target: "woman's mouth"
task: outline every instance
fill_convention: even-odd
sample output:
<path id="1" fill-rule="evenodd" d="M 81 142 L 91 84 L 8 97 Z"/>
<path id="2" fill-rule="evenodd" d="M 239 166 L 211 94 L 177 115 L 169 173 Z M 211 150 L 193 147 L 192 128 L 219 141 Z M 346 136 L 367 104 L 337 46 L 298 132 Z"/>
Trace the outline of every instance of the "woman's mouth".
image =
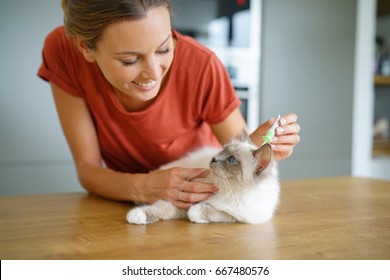
<path id="1" fill-rule="evenodd" d="M 133 81 L 132 83 L 137 86 L 137 87 L 142 89 L 145 90 L 150 90 L 154 88 L 156 86 L 157 82 L 158 81 L 152 81 L 144 83 L 140 82 L 137 82 Z"/>

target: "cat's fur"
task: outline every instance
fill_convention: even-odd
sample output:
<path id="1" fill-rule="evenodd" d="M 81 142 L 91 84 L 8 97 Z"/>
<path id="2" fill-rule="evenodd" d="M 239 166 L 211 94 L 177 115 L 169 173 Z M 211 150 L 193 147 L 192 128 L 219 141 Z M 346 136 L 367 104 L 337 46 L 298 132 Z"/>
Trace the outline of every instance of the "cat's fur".
<path id="1" fill-rule="evenodd" d="M 139 224 L 146 224 L 153 223 L 161 219 L 166 220 L 184 218 L 188 217 L 193 222 L 197 223 L 220 222 L 238 222 L 255 224 L 265 222 L 271 219 L 278 202 L 279 190 L 277 167 L 272 158 L 272 149 L 270 145 L 266 144 L 259 148 L 250 143 L 249 138 L 245 133 L 241 141 L 234 139 L 221 150 L 215 148 L 207 147 L 191 153 L 183 158 L 163 166 L 159 169 L 166 169 L 174 167 L 197 168 L 210 168 L 209 179 L 218 187 L 219 191 L 208 199 L 194 205 L 187 211 L 177 208 L 170 202 L 160 200 L 150 205 L 145 205 L 134 208 L 127 214 L 128 223 Z"/>

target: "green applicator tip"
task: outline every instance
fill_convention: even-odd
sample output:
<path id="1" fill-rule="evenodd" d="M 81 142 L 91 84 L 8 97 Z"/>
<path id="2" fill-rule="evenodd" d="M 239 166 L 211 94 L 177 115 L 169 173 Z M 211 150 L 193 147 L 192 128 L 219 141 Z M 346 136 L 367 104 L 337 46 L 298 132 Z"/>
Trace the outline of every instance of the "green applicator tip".
<path id="1" fill-rule="evenodd" d="M 263 142 L 264 141 L 262 145 L 264 145 L 266 143 L 271 143 L 275 135 L 275 130 L 279 125 L 279 121 L 281 117 L 279 114 L 278 116 L 271 128 L 270 128 L 262 138 Z"/>

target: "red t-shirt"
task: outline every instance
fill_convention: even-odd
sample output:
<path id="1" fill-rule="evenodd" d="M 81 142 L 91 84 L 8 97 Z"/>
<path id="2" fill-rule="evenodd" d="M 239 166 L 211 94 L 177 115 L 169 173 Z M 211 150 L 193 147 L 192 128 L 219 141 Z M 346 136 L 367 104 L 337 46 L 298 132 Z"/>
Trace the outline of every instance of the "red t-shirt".
<path id="1" fill-rule="evenodd" d="M 102 157 L 108 167 L 117 171 L 133 173 L 146 172 L 157 168 L 161 165 L 176 159 L 197 148 L 208 145 L 216 146 L 220 145 L 210 128 L 208 124 L 215 124 L 224 120 L 241 104 L 235 93 L 225 68 L 217 58 L 215 54 L 191 38 L 182 35 L 173 30 L 174 35 L 177 39 L 174 57 L 169 76 L 161 89 L 155 102 L 143 111 L 137 112 L 128 112 L 121 106 L 109 84 L 102 74 L 97 64 L 87 62 L 74 45 L 72 39 L 66 37 L 63 26 L 55 29 L 46 38 L 43 50 L 43 61 L 38 73 L 42 79 L 53 82 L 63 90 L 70 94 L 84 99 L 92 116 L 96 129 Z"/>

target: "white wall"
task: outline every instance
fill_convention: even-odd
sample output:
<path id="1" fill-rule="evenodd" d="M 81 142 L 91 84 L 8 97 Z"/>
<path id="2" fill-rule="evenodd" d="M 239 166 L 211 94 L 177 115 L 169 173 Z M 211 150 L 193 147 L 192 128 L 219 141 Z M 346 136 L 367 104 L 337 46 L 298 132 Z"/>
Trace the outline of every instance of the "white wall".
<path id="1" fill-rule="evenodd" d="M 72 191 L 81 189 L 77 181 L 75 172 L 69 151 L 61 130 L 48 84 L 40 80 L 36 74 L 41 62 L 41 51 L 44 39 L 48 32 L 62 23 L 62 13 L 60 0 L 1 0 L 0 5 L 0 94 L 1 98 L 0 111 L 0 195 L 11 194 Z"/>

